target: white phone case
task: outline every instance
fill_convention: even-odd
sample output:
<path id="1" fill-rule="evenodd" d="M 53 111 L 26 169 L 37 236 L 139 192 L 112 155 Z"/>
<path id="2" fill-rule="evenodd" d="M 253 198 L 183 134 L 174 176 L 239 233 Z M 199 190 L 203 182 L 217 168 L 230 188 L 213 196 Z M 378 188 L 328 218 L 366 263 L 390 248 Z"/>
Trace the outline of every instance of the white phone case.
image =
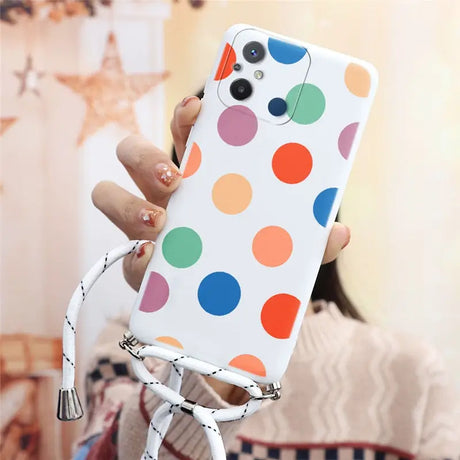
<path id="1" fill-rule="evenodd" d="M 377 73 L 370 64 L 348 56 L 247 25 L 235 25 L 225 33 L 213 70 L 206 84 L 200 115 L 190 135 L 182 165 L 183 183 L 170 200 L 166 225 L 159 237 L 131 315 L 129 328 L 140 342 L 164 346 L 213 364 L 249 376 L 261 384 L 280 380 L 287 367 L 320 265 L 330 230 L 339 206 L 377 85 Z M 254 91 L 249 98 L 238 102 L 230 94 L 230 84 L 238 78 L 244 78 L 251 82 Z M 252 40 L 263 44 L 265 57 L 257 63 L 248 63 L 242 56 L 243 47 Z M 241 64 L 241 70 L 234 70 L 234 63 Z"/>

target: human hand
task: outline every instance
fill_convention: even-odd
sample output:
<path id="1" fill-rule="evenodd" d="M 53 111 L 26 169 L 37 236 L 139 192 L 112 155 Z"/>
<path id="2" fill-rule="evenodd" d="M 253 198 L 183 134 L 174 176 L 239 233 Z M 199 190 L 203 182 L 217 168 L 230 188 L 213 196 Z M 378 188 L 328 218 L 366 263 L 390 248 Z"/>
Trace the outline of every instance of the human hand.
<path id="1" fill-rule="evenodd" d="M 171 195 L 181 183 L 181 174 L 168 155 L 140 136 L 129 136 L 117 146 L 117 156 L 143 194 L 145 199 L 137 197 L 113 182 L 104 181 L 97 184 L 92 193 L 93 204 L 100 210 L 131 239 L 145 239 L 154 241 L 165 224 L 166 216 L 165 208 Z M 198 97 L 192 96 L 186 98 L 176 106 L 170 126 L 178 158 L 181 162 L 185 149 L 186 140 L 201 108 L 201 102 Z M 154 248 L 153 243 L 146 243 L 138 251 L 124 258 L 123 269 L 126 280 L 133 289 L 138 290 Z M 350 229 L 341 223 L 334 223 L 328 241 L 322 262 L 323 264 L 333 261 L 350 240 Z"/>

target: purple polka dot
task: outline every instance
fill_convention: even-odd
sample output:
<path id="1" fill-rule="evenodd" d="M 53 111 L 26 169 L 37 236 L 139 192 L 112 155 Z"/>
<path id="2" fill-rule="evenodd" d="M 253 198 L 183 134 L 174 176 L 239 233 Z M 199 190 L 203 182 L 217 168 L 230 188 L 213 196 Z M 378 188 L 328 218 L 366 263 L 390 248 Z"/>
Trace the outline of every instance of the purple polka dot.
<path id="1" fill-rule="evenodd" d="M 355 122 L 350 124 L 344 128 L 341 132 L 339 136 L 338 143 L 338 147 L 341 154 L 345 159 L 348 159 L 353 142 L 359 123 Z"/>
<path id="2" fill-rule="evenodd" d="M 217 126 L 219 134 L 223 141 L 234 146 L 241 146 L 246 144 L 252 140 L 257 133 L 258 123 L 255 114 L 247 107 L 241 105 L 237 105 L 228 108 L 220 115 Z"/>
<path id="3" fill-rule="evenodd" d="M 163 276 L 156 272 L 151 272 L 139 307 L 139 311 L 150 312 L 154 312 L 162 308 L 166 303 L 168 299 L 169 295 L 169 288 L 168 284 L 166 280 Z"/>

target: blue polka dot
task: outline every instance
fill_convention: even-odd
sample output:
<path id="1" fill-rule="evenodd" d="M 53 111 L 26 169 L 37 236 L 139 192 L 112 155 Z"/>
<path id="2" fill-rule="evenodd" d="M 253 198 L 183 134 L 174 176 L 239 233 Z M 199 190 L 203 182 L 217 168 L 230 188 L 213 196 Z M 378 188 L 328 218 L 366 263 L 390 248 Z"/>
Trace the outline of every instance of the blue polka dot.
<path id="1" fill-rule="evenodd" d="M 287 109 L 287 105 L 285 100 L 281 98 L 274 98 L 269 102 L 268 107 L 268 109 L 270 113 L 274 116 L 279 116 L 283 115 L 286 111 Z"/>
<path id="2" fill-rule="evenodd" d="M 303 58 L 307 51 L 305 48 L 283 41 L 272 38 L 269 38 L 268 43 L 269 52 L 274 59 L 279 62 L 285 64 L 292 64 L 297 62 Z"/>
<path id="3" fill-rule="evenodd" d="M 313 207 L 313 212 L 315 217 L 317 221 L 321 226 L 326 227 L 335 198 L 338 190 L 337 188 L 328 188 L 323 191 L 319 194 L 315 200 Z"/>
<path id="4" fill-rule="evenodd" d="M 206 276 L 201 282 L 198 291 L 198 299 L 201 306 L 205 311 L 213 315 L 220 316 L 226 315 L 234 310 L 240 301 L 241 291 L 239 284 L 235 278 L 229 274 L 224 272 L 215 272 Z"/>

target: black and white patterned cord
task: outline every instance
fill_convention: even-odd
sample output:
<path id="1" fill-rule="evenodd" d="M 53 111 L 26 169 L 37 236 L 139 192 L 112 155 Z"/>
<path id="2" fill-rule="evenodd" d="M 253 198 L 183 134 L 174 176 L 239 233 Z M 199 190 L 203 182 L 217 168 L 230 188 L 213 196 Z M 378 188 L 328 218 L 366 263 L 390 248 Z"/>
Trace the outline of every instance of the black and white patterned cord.
<path id="1" fill-rule="evenodd" d="M 164 401 L 154 414 L 150 423 L 146 447 L 140 460 L 158 460 L 158 453 L 159 449 L 175 413 L 183 411 L 183 404 L 186 400 L 179 392 L 181 387 L 184 368 L 209 376 L 212 376 L 224 382 L 238 386 L 246 390 L 251 397 L 246 404 L 223 409 L 214 409 L 201 406 L 197 404 L 193 407 L 191 414 L 203 428 L 209 442 L 212 458 L 216 460 L 225 460 L 226 456 L 224 444 L 216 422 L 238 420 L 248 416 L 258 410 L 261 404 L 262 391 L 258 384 L 251 379 L 243 376 L 167 349 L 152 345 L 144 345 L 137 351 L 140 357 L 155 357 L 171 362 L 171 369 L 168 387 L 153 377 L 142 361 L 132 356 L 131 360 L 133 369 L 140 381 Z M 108 252 L 94 265 L 81 281 L 71 297 L 65 317 L 63 329 L 63 373 L 61 389 L 65 390 L 74 388 L 75 382 L 75 344 L 76 324 L 80 308 L 90 290 L 96 281 L 113 263 L 127 255 L 136 251 L 146 240 L 131 241 Z"/>
<path id="2" fill-rule="evenodd" d="M 241 387 L 249 393 L 250 398 L 246 404 L 222 409 L 216 409 L 195 405 L 191 414 L 202 427 L 206 435 L 210 448 L 212 460 L 226 460 L 225 448 L 220 431 L 216 422 L 239 420 L 249 416 L 258 410 L 261 404 L 262 391 L 259 385 L 249 378 L 191 357 L 182 355 L 178 352 L 153 345 L 144 345 L 137 351 L 140 357 L 155 357 L 171 363 L 171 368 L 168 386 L 164 385 L 152 376 L 142 360 L 132 357 L 131 361 L 133 369 L 140 381 L 149 389 L 165 401 L 153 415 L 149 425 L 147 443 L 141 460 L 158 460 L 158 452 L 164 438 L 175 413 L 182 412 L 183 404 L 186 399 L 179 393 L 182 381 L 183 368 L 208 376 L 212 376 L 224 382 Z"/>
<path id="3" fill-rule="evenodd" d="M 88 293 L 98 278 L 115 262 L 127 255 L 136 251 L 146 241 L 142 240 L 131 241 L 108 252 L 102 257 L 95 264 L 79 283 L 72 296 L 68 306 L 63 327 L 63 368 L 62 389 L 70 389 L 74 387 L 75 377 L 75 345 L 76 325 L 79 311 Z"/>

